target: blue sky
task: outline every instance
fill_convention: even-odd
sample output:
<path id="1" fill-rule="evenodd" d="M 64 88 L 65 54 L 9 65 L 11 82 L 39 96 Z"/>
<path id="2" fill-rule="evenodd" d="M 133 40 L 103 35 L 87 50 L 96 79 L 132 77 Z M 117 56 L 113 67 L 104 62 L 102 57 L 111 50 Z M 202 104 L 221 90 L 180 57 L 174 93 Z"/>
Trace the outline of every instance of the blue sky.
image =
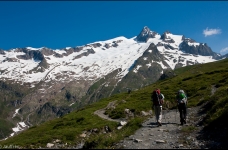
<path id="1" fill-rule="evenodd" d="M 215 52 L 223 54 L 228 53 L 228 1 L 0 1 L 0 49 L 8 50 L 12 48 L 25 47 L 35 47 L 33 48 L 47 47 L 53 49 L 59 49 L 67 47 L 73 47 L 80 46 L 98 41 L 108 40 L 116 37 L 123 36 L 127 38 L 131 38 L 138 35 L 144 26 L 148 26 L 153 31 L 162 34 L 166 31 L 170 31 L 172 34 L 183 35 L 188 38 L 193 38 L 196 42 L 205 43 Z"/>

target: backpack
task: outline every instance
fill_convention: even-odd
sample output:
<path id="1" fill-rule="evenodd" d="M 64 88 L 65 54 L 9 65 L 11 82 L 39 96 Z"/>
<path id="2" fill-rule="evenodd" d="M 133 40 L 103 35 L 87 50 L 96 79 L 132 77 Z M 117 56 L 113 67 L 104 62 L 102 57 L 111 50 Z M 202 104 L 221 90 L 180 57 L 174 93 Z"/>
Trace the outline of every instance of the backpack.
<path id="1" fill-rule="evenodd" d="M 159 95 L 160 101 L 161 106 L 164 102 L 164 98 L 165 98 L 163 94 L 162 93 Z"/>
<path id="2" fill-rule="evenodd" d="M 160 94 L 160 90 L 155 90 L 152 92 L 152 96 L 151 97 L 153 101 L 153 104 L 157 106 L 162 105 L 164 102 L 164 96 L 161 92 Z"/>
<path id="3" fill-rule="evenodd" d="M 187 97 L 184 91 L 183 90 L 179 90 L 177 94 L 177 99 L 178 103 L 185 103 L 186 105 L 187 101 Z"/>

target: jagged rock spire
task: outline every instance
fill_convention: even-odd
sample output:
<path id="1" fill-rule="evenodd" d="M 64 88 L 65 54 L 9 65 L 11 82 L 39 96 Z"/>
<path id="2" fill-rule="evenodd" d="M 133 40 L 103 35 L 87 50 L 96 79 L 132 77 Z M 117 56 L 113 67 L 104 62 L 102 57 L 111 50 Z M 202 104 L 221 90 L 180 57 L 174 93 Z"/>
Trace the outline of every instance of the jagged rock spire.
<path id="1" fill-rule="evenodd" d="M 149 38 L 155 38 L 155 35 L 157 35 L 157 33 L 153 31 L 152 31 L 146 26 L 145 26 L 140 33 L 136 38 L 137 41 L 142 42 L 147 42 Z"/>
<path id="2" fill-rule="evenodd" d="M 161 36 L 161 39 L 164 40 L 168 39 L 167 34 L 171 34 L 170 33 L 169 31 L 165 31 Z"/>
<path id="3" fill-rule="evenodd" d="M 169 31 L 165 31 L 161 36 L 161 38 L 164 42 L 171 43 L 175 43 L 175 41 L 168 36 L 166 35 L 169 34 L 173 34 Z"/>

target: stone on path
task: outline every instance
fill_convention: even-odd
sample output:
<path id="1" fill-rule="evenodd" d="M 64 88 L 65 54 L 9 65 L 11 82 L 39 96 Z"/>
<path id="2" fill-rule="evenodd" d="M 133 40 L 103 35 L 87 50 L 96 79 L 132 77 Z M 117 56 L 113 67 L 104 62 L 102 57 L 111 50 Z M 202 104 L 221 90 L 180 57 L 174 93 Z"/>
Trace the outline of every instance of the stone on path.
<path id="1" fill-rule="evenodd" d="M 47 143 L 47 146 L 45 147 L 50 148 L 54 146 L 54 144 L 52 143 Z"/>
<path id="2" fill-rule="evenodd" d="M 155 140 L 156 143 L 165 143 L 165 141 L 163 140 Z"/>
<path id="3" fill-rule="evenodd" d="M 134 142 L 138 142 L 138 143 L 143 141 L 139 139 L 134 139 Z"/>

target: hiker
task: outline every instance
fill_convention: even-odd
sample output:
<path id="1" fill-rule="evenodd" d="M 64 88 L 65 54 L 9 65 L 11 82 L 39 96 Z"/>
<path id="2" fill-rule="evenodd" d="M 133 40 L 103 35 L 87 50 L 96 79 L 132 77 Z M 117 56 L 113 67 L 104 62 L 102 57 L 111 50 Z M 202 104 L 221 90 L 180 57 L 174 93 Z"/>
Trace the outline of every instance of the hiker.
<path id="1" fill-rule="evenodd" d="M 158 127 L 163 125 L 161 123 L 162 121 L 162 105 L 164 102 L 164 97 L 165 99 L 164 95 L 160 92 L 160 89 L 158 89 L 154 90 L 151 94 L 151 99 L 153 103 L 154 113 L 155 113 L 156 121 L 158 125 Z"/>
<path id="2" fill-rule="evenodd" d="M 132 93 L 131 92 L 131 89 L 129 88 L 127 88 L 128 94 Z"/>
<path id="3" fill-rule="evenodd" d="M 178 90 L 176 97 L 177 104 L 178 106 L 177 105 L 180 115 L 180 119 L 181 125 L 186 124 L 187 107 L 187 97 L 184 91 L 182 90 Z"/>

